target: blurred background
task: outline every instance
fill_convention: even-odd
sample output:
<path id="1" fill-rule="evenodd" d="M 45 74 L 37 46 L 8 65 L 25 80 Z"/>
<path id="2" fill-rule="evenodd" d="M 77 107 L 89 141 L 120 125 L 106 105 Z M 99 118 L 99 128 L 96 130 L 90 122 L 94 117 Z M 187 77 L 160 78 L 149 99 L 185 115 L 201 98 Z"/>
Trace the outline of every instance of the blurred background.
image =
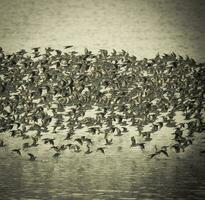
<path id="1" fill-rule="evenodd" d="M 145 57 L 152 57 L 158 53 L 164 53 L 175 52 L 182 55 L 188 55 L 199 61 L 205 61 L 205 1 L 201 0 L 104 0 L 24 0 L 0 0 L 0 44 L 6 52 L 12 52 L 17 51 L 23 48 L 28 49 L 38 46 L 45 47 L 49 46 L 62 49 L 64 45 L 69 45 L 71 44 L 75 46 L 74 50 L 81 51 L 86 47 L 91 50 L 95 51 L 101 48 L 111 50 L 116 48 L 119 52 L 122 48 L 132 54 L 136 55 L 139 59 Z"/>

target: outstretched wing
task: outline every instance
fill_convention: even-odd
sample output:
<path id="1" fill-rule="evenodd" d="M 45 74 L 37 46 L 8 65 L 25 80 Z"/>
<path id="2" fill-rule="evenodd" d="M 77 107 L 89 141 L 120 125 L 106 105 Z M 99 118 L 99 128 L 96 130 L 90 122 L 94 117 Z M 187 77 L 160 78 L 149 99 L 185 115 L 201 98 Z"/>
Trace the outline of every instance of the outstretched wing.
<path id="1" fill-rule="evenodd" d="M 16 154 L 21 155 L 20 149 L 13 149 L 12 151 L 18 153 Z"/>
<path id="2" fill-rule="evenodd" d="M 98 148 L 97 151 L 100 151 L 104 154 L 105 153 L 103 148 Z"/>
<path id="3" fill-rule="evenodd" d="M 166 151 L 162 150 L 161 149 L 161 154 L 162 152 L 165 156 L 169 157 L 168 153 Z"/>
<path id="4" fill-rule="evenodd" d="M 150 155 L 150 159 L 151 159 L 157 155 L 158 154 L 154 153 Z"/>

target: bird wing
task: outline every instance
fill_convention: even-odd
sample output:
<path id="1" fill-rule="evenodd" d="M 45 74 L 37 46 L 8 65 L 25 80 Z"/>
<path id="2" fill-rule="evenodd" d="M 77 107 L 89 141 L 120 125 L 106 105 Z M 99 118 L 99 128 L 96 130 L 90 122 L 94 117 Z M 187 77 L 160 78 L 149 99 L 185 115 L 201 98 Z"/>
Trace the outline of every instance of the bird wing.
<path id="1" fill-rule="evenodd" d="M 30 157 L 30 159 L 35 159 L 35 156 L 33 154 L 29 153 L 28 154 Z"/>
<path id="2" fill-rule="evenodd" d="M 156 156 L 158 154 L 154 153 L 150 155 L 150 159 Z"/>
<path id="3" fill-rule="evenodd" d="M 161 153 L 162 153 L 168 157 L 169 157 L 168 153 L 166 151 L 162 150 L 161 149 Z"/>
<path id="4" fill-rule="evenodd" d="M 32 136 L 33 144 L 37 144 L 37 139 L 33 137 Z"/>
<path id="5" fill-rule="evenodd" d="M 58 158 L 60 155 L 60 153 L 56 152 L 58 153 L 55 153 L 52 157 L 54 158 Z"/>
<path id="6" fill-rule="evenodd" d="M 64 47 L 65 49 L 73 47 L 73 45 L 69 45 Z"/>
<path id="7" fill-rule="evenodd" d="M 54 139 L 50 139 L 49 141 L 51 145 L 54 145 Z"/>
<path id="8" fill-rule="evenodd" d="M 84 145 L 83 144 L 82 140 L 78 138 L 79 139 L 75 139 L 75 141 L 77 141 L 80 145 Z"/>
<path id="9" fill-rule="evenodd" d="M 102 148 L 98 148 L 97 151 L 101 151 L 104 155 L 104 149 Z"/>
<path id="10" fill-rule="evenodd" d="M 17 153 L 17 154 L 21 155 L 20 149 L 13 149 L 12 151 Z"/>

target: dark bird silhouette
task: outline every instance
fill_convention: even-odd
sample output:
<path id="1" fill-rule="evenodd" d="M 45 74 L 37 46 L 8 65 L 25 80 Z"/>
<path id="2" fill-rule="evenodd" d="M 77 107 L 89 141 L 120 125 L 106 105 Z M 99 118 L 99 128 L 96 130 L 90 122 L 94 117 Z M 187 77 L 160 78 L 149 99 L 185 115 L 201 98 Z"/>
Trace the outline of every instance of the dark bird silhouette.
<path id="1" fill-rule="evenodd" d="M 176 153 L 180 153 L 181 148 L 180 144 L 177 143 L 173 145 L 170 147 L 174 149 Z"/>
<path id="2" fill-rule="evenodd" d="M 81 140 L 86 142 L 88 146 L 89 145 L 92 145 L 93 143 L 91 139 L 84 136 L 83 137 L 82 135 Z"/>
<path id="3" fill-rule="evenodd" d="M 21 149 L 12 149 L 12 152 L 14 152 L 18 154 L 20 157 L 21 155 Z"/>
<path id="4" fill-rule="evenodd" d="M 57 152 L 52 156 L 54 159 L 58 159 L 59 158 L 61 154 L 58 152 Z"/>
<path id="5" fill-rule="evenodd" d="M 156 152 L 154 153 L 153 153 L 148 156 L 150 156 L 150 160 L 151 159 L 158 155 L 158 153 Z"/>
<path id="6" fill-rule="evenodd" d="M 31 161 L 35 161 L 37 157 L 30 153 L 28 153 L 29 157 L 30 157 L 29 160 Z"/>
<path id="7" fill-rule="evenodd" d="M 72 135 L 74 135 L 74 133 L 72 132 L 68 132 L 64 140 L 71 140 L 72 139 Z"/>
<path id="8" fill-rule="evenodd" d="M 126 127 L 122 127 L 122 132 L 125 132 L 123 133 L 128 132 L 128 129 Z"/>
<path id="9" fill-rule="evenodd" d="M 88 144 L 87 146 L 87 151 L 86 149 L 85 154 L 89 154 L 93 152 L 90 148 Z"/>
<path id="10" fill-rule="evenodd" d="M 38 52 L 40 48 L 41 47 L 35 47 L 31 49 L 35 52 Z"/>
<path id="11" fill-rule="evenodd" d="M 26 142 L 27 143 L 23 143 L 23 150 L 28 149 L 26 148 L 30 148 L 30 144 Z"/>
<path id="12" fill-rule="evenodd" d="M 64 49 L 72 48 L 74 46 L 72 45 L 66 45 L 68 46 L 64 46 Z"/>
<path id="13" fill-rule="evenodd" d="M 29 146 L 31 147 L 35 147 L 39 145 L 38 143 L 38 139 L 34 137 L 32 137 L 33 143 Z"/>
<path id="14" fill-rule="evenodd" d="M 162 154 L 166 156 L 166 157 L 170 157 L 169 156 L 166 150 L 164 149 L 162 149 L 158 150 L 155 144 L 155 153 L 151 154 L 150 157 L 151 158 L 153 158 L 158 155 Z"/>
<path id="15" fill-rule="evenodd" d="M 60 152 L 61 150 L 59 146 L 53 146 L 49 149 L 52 149 L 56 151 L 56 152 Z"/>
<path id="16" fill-rule="evenodd" d="M 54 146 L 54 140 L 56 139 L 47 138 L 42 139 L 44 142 L 44 144 L 48 144 L 48 143 Z"/>
<path id="17" fill-rule="evenodd" d="M 83 142 L 81 138 L 78 138 L 74 140 L 76 141 L 81 145 L 83 145 Z"/>
<path id="18" fill-rule="evenodd" d="M 167 157 L 169 157 L 168 153 L 166 153 L 168 152 L 162 149 L 159 151 L 159 154 L 163 154 Z"/>
<path id="19" fill-rule="evenodd" d="M 80 146 L 76 145 L 72 146 L 75 148 L 73 148 L 75 153 L 77 153 L 81 152 Z"/>
<path id="20" fill-rule="evenodd" d="M 101 153 L 105 154 L 104 148 L 105 149 L 104 147 L 99 147 L 99 149 L 98 147 L 96 151 L 98 152 L 99 150 Z"/>
<path id="21" fill-rule="evenodd" d="M 105 145 L 112 145 L 113 143 L 112 142 L 113 140 L 112 139 L 108 140 L 106 137 L 105 140 L 106 141 Z"/>
<path id="22" fill-rule="evenodd" d="M 131 139 L 131 147 L 136 147 L 137 145 L 136 140 L 134 136 L 132 136 Z"/>

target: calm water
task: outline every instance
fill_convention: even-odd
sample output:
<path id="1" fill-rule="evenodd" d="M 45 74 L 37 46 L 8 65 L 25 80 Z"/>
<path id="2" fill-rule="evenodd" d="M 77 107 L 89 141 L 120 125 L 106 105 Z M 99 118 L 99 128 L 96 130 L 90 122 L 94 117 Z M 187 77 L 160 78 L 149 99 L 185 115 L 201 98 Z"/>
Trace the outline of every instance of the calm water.
<path id="1" fill-rule="evenodd" d="M 161 157 L 151 160 L 147 157 L 150 153 L 149 144 L 147 144 L 145 152 L 134 149 L 130 149 L 128 144 L 116 140 L 110 149 L 106 151 L 105 155 L 95 152 L 89 155 L 81 153 L 72 153 L 69 151 L 65 151 L 61 158 L 56 161 L 50 158 L 52 154 L 49 150 L 44 155 L 42 149 L 32 151 L 39 157 L 35 162 L 28 161 L 28 156 L 24 153 L 22 159 L 12 153 L 8 153 L 8 149 L 0 149 L 0 195 L 0 199 L 86 199 L 180 199 L 204 199 L 205 195 L 205 175 L 204 171 L 205 165 L 205 159 L 204 155 L 200 155 L 199 151 L 203 149 L 204 145 L 202 142 L 204 140 L 201 135 L 196 135 L 196 139 L 193 146 L 187 149 L 185 153 L 176 154 L 169 149 L 170 158 Z M 163 143 L 162 139 L 158 139 L 158 144 Z M 123 150 L 117 151 L 119 144 Z"/>
<path id="2" fill-rule="evenodd" d="M 48 0 L 29 1 L 25 0 L 0 0 L 0 45 L 8 52 L 16 51 L 22 48 L 28 49 L 35 46 L 61 48 L 65 45 L 71 44 L 75 46 L 74 50 L 81 50 L 86 47 L 95 51 L 101 48 L 112 50 L 114 48 L 118 50 L 125 49 L 139 58 L 144 57 L 152 57 L 158 52 L 162 53 L 174 51 L 182 55 L 189 55 L 200 61 L 205 59 L 205 28 L 204 23 L 205 1 L 171 0 L 173 1 L 151 0 L 110 1 L 80 0 Z M 166 159 L 163 157 L 158 159 L 148 160 L 147 157 L 150 152 L 132 151 L 126 141 L 119 140 L 113 148 L 104 155 L 93 153 L 89 155 L 66 153 L 57 162 L 42 156 L 35 162 L 28 161 L 27 157 L 19 158 L 5 149 L 0 149 L 0 200 L 15 199 L 87 199 L 94 199 L 98 200 L 109 199 L 205 199 L 205 157 L 199 154 L 200 150 L 205 149 L 202 136 L 195 141 L 193 146 L 181 155 L 170 152 L 170 158 Z M 161 144 L 163 137 L 154 138 Z M 115 151 L 119 145 L 123 147 L 121 151 Z M 35 154 L 42 154 L 41 150 Z"/>
<path id="3" fill-rule="evenodd" d="M 180 156 L 171 159 L 151 160 L 148 161 L 134 154 L 129 155 L 120 153 L 122 154 L 111 156 L 100 156 L 94 155 L 86 157 L 82 156 L 75 157 L 68 159 L 62 159 L 56 162 L 48 161 L 44 161 L 32 162 L 15 158 L 1 158 L 0 171 L 1 182 L 0 183 L 1 199 L 90 199 L 204 199 L 205 191 L 205 175 L 204 173 L 205 161 L 204 157 L 179 158 Z"/>

